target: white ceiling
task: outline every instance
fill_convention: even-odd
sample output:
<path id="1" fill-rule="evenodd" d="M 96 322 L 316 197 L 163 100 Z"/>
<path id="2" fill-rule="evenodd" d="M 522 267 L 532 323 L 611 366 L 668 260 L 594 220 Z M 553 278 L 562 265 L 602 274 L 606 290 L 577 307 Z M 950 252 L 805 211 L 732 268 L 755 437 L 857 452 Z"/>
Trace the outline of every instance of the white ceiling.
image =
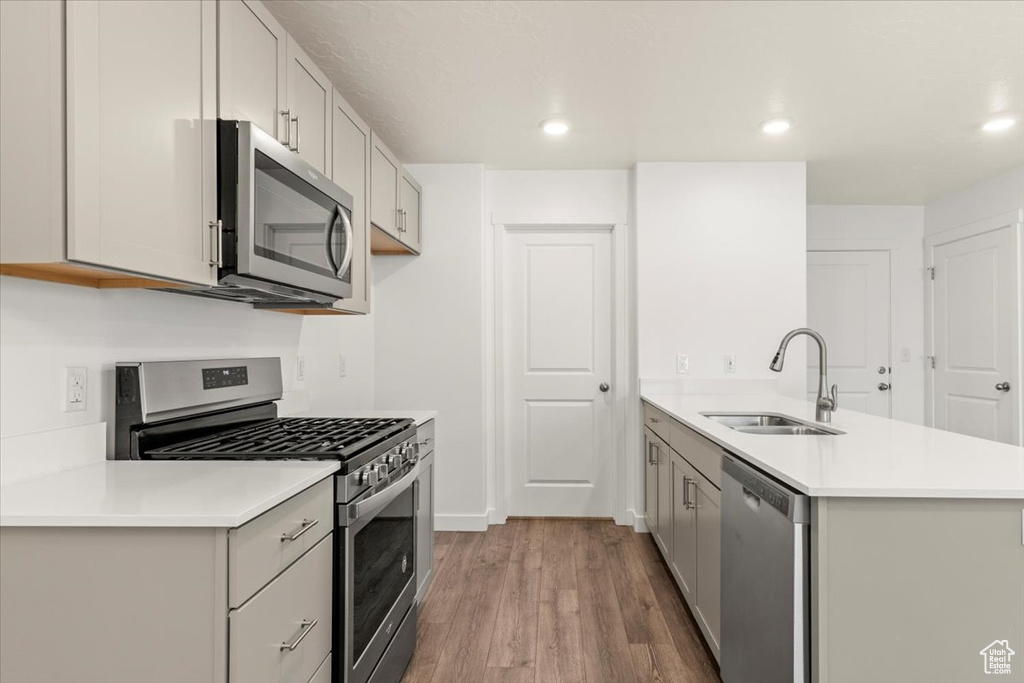
<path id="1" fill-rule="evenodd" d="M 1024 163 L 1024 121 L 1002 135 L 982 134 L 980 124 L 995 113 L 1024 114 L 1024 2 L 995 1 L 895 2 L 367 2 L 268 0 L 269 8 L 384 140 L 406 162 L 481 162 L 494 169 L 628 168 L 638 161 L 807 160 L 809 203 L 919 204 Z M 540 120 L 561 114 L 574 126 L 564 139 L 545 138 L 538 129 Z M 790 116 L 796 123 L 788 135 L 772 139 L 760 132 L 759 123 L 772 116 Z"/>

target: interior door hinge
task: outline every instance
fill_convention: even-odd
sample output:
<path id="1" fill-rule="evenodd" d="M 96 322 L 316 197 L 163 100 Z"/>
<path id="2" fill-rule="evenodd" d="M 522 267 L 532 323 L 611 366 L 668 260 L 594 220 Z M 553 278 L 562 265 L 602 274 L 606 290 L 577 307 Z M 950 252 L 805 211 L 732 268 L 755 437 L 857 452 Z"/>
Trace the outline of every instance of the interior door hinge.
<path id="1" fill-rule="evenodd" d="M 926 360 L 930 363 L 930 367 L 933 369 L 937 368 L 936 367 L 936 361 L 935 356 L 926 356 Z"/>
<path id="2" fill-rule="evenodd" d="M 929 279 L 934 281 L 935 279 L 935 267 L 929 267 L 925 270 L 928 275 Z"/>

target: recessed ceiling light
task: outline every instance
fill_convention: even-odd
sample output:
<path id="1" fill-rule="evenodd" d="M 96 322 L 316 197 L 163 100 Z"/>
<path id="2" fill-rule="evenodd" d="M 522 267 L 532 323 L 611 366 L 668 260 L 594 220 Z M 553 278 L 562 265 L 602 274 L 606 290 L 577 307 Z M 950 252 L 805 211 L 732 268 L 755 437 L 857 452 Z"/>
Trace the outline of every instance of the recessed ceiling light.
<path id="1" fill-rule="evenodd" d="M 544 133 L 551 136 L 560 136 L 565 134 L 569 131 L 569 126 L 564 120 L 552 119 L 541 122 L 541 127 Z"/>
<path id="2" fill-rule="evenodd" d="M 788 131 L 792 125 L 792 121 L 784 118 L 778 118 L 765 121 L 762 125 L 762 131 L 767 134 L 772 135 L 779 135 Z"/>
<path id="3" fill-rule="evenodd" d="M 1007 130 L 1013 127 L 1016 122 L 1013 118 L 1007 117 L 1001 117 L 990 120 L 981 127 L 986 132 L 999 132 Z"/>

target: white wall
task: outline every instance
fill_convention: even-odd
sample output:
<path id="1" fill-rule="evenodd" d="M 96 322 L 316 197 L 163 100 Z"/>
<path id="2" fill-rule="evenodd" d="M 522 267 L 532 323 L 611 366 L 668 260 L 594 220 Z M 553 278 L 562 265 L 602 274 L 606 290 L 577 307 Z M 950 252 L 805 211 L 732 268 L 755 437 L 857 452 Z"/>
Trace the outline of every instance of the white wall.
<path id="1" fill-rule="evenodd" d="M 635 205 L 637 240 L 639 377 L 647 378 L 675 378 L 677 354 L 688 354 L 691 378 L 778 379 L 781 393 L 805 399 L 806 371 L 806 346 L 792 346 L 784 372 L 776 376 L 767 367 L 785 332 L 806 324 L 806 168 L 802 163 L 640 163 L 635 170 Z M 736 374 L 725 374 L 724 355 L 736 356 Z"/>
<path id="2" fill-rule="evenodd" d="M 931 235 L 1012 211 L 1020 211 L 1024 206 L 1024 165 L 983 182 L 927 203 L 924 208 L 924 235 Z"/>
<path id="3" fill-rule="evenodd" d="M 372 359 L 372 319 L 346 316 L 300 316 L 254 310 L 244 305 L 141 290 L 103 290 L 4 277 L 0 286 L 0 437 L 105 422 L 112 428 L 113 416 L 112 388 L 114 362 L 138 360 L 268 356 L 282 356 L 285 393 L 296 407 L 367 407 L 373 400 Z M 85 366 L 88 370 L 87 411 L 62 413 L 61 395 L 64 366 Z M 305 359 L 306 381 L 295 380 L 295 357 L 301 353 Z M 346 354 L 348 377 L 338 378 L 338 354 Z M 59 465 L 61 453 L 40 454 Z"/>
<path id="4" fill-rule="evenodd" d="M 923 425 L 924 413 L 924 287 L 923 258 L 924 206 L 811 205 L 807 207 L 807 234 L 809 247 L 842 250 L 889 249 L 891 258 L 891 365 L 893 373 L 892 418 Z M 901 361 L 900 348 L 911 348 L 910 361 Z"/>
<path id="5" fill-rule="evenodd" d="M 487 524 L 484 415 L 483 332 L 481 254 L 484 186 L 484 166 L 473 164 L 409 165 L 409 169 L 423 187 L 421 222 L 424 252 L 419 256 L 379 256 L 374 258 L 375 377 L 376 409 L 432 409 L 440 411 L 436 426 L 435 489 L 436 524 L 439 529 L 485 529 Z"/>

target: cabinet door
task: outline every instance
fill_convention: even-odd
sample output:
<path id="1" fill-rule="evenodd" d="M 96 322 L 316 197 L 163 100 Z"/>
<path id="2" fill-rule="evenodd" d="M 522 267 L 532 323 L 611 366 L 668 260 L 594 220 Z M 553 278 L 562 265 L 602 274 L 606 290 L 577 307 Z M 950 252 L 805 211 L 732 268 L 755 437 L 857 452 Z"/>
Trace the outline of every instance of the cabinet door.
<path id="1" fill-rule="evenodd" d="M 259 0 L 219 0 L 219 118 L 230 120 L 247 120 L 287 145 L 288 120 L 286 84 L 287 53 L 288 35 Z"/>
<path id="2" fill-rule="evenodd" d="M 371 284 L 368 216 L 367 211 L 369 197 L 368 188 L 370 141 L 371 137 L 370 128 L 335 90 L 332 100 L 332 178 L 335 183 L 354 197 L 352 214 L 353 236 L 352 280 L 353 292 L 351 298 L 339 300 L 333 308 L 356 313 L 369 313 Z"/>
<path id="3" fill-rule="evenodd" d="M 697 475 L 695 499 L 696 507 L 696 556 L 697 560 L 696 577 L 696 613 L 705 626 L 705 633 L 710 634 L 710 645 L 717 654 L 719 650 L 721 617 L 720 602 L 721 594 L 721 532 L 720 491 L 702 476 Z"/>
<path id="4" fill-rule="evenodd" d="M 397 159 L 375 134 L 372 137 L 371 166 L 371 204 L 370 217 L 371 223 L 396 239 L 402 239 L 398 230 L 399 188 L 401 168 Z"/>
<path id="5" fill-rule="evenodd" d="M 648 532 L 656 534 L 657 524 L 658 469 L 655 451 L 653 446 L 654 442 L 645 428 L 644 439 L 645 473 L 645 515 Z"/>
<path id="6" fill-rule="evenodd" d="M 671 556 L 672 546 L 672 463 L 671 452 L 666 442 L 660 439 L 656 439 L 656 445 L 658 476 L 658 523 L 656 537 L 667 561 Z"/>
<path id="7" fill-rule="evenodd" d="M 401 223 L 400 228 L 402 241 L 413 250 L 418 253 L 421 249 L 420 209 L 421 197 L 421 189 L 418 183 L 407 173 L 403 171 L 401 186 Z"/>
<path id="8" fill-rule="evenodd" d="M 209 224 L 216 219 L 216 9 L 212 0 L 184 0 L 157 2 L 103 2 L 85 0 L 67 3 L 67 93 L 68 259 L 201 284 L 214 284 L 217 270 L 211 264 L 214 233 Z"/>
<path id="9" fill-rule="evenodd" d="M 694 479 L 696 474 L 692 467 L 679 455 L 672 454 L 672 551 L 670 565 L 683 593 L 691 603 L 698 585 L 697 568 L 697 533 L 694 494 Z"/>
<path id="10" fill-rule="evenodd" d="M 333 88 L 331 83 L 293 39 L 289 35 L 287 49 L 287 98 L 291 119 L 287 136 L 290 141 L 290 147 L 315 168 L 326 175 L 330 176 L 332 111 L 332 99 Z"/>
<path id="11" fill-rule="evenodd" d="M 417 481 L 416 546 L 417 599 L 422 600 L 432 575 L 434 555 L 434 528 L 433 519 L 434 505 L 433 496 L 434 480 L 433 457 L 422 471 Z"/>

